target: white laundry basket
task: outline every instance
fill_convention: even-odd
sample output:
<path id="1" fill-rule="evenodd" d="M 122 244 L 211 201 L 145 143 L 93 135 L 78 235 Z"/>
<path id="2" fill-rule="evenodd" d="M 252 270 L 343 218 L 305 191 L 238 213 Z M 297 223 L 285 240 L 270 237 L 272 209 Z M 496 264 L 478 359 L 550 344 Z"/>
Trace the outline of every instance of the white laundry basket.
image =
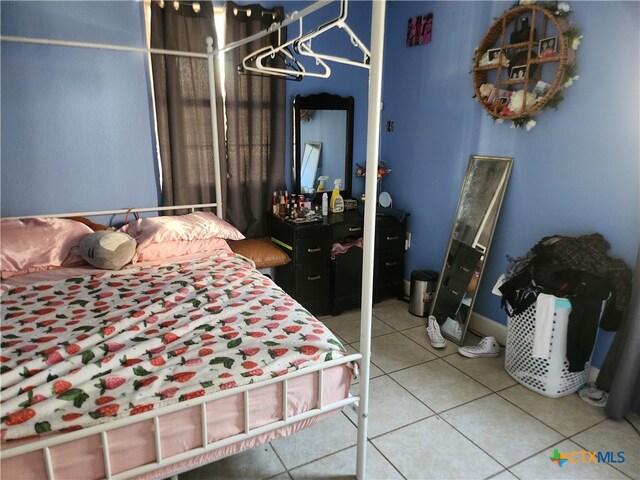
<path id="1" fill-rule="evenodd" d="M 545 396 L 555 398 L 570 394 L 578 390 L 587 380 L 590 361 L 586 363 L 584 370 L 579 372 L 569 372 L 569 363 L 566 357 L 566 347 L 568 320 L 571 309 L 571 304 L 569 300 L 556 298 L 553 325 L 549 349 L 549 355 L 547 359 L 533 357 L 532 353 L 535 328 L 536 302 L 520 314 L 508 318 L 508 327 L 505 357 L 505 369 L 513 378 L 526 387 Z"/>

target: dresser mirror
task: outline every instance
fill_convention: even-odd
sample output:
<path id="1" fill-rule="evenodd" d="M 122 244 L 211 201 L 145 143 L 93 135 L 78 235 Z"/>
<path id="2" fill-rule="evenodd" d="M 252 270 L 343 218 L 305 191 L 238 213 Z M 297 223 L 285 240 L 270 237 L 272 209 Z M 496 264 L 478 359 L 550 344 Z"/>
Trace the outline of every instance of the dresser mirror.
<path id="1" fill-rule="evenodd" d="M 437 319 L 442 335 L 459 345 L 462 344 L 467 330 L 477 291 L 510 175 L 513 159 L 509 157 L 470 156 L 454 219 L 449 240 L 430 313 Z"/>
<path id="2" fill-rule="evenodd" d="M 344 198 L 351 198 L 351 192 L 353 161 L 353 124 L 354 102 L 353 97 L 343 97 L 326 93 L 307 96 L 296 95 L 293 102 L 293 159 L 292 166 L 295 192 L 301 192 L 312 196 L 317 192 L 319 187 L 329 192 L 333 189 L 334 181 L 340 179 L 341 193 Z"/>

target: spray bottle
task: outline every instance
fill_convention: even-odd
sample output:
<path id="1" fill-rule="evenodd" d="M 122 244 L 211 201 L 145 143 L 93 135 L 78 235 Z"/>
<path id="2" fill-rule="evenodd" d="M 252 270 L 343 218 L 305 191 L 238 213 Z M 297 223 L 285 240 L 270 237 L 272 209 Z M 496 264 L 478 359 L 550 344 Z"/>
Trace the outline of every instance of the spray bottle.
<path id="1" fill-rule="evenodd" d="M 334 182 L 334 187 L 329 204 L 329 210 L 333 213 L 339 213 L 344 211 L 344 203 L 343 198 L 340 194 L 340 185 L 341 179 L 336 179 Z"/>

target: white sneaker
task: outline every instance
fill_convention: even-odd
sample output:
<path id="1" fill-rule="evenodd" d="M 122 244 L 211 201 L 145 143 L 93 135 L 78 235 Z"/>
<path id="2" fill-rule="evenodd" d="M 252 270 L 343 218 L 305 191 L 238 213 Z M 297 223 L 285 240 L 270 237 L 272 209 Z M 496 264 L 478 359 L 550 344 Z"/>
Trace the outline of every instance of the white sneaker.
<path id="1" fill-rule="evenodd" d="M 500 355 L 500 346 L 494 337 L 490 336 L 488 337 L 484 337 L 477 346 L 460 346 L 458 349 L 458 353 L 466 357 L 472 358 L 481 357 L 496 357 Z"/>
<path id="2" fill-rule="evenodd" d="M 441 333 L 439 324 L 437 320 L 434 316 L 429 316 L 428 319 L 427 333 L 431 346 L 435 348 L 446 348 L 446 342 Z"/>
<path id="3" fill-rule="evenodd" d="M 598 387 L 593 383 L 588 383 L 579 388 L 578 393 L 581 398 L 588 403 L 595 406 L 599 407 L 603 407 L 606 405 L 608 398 L 608 394 L 606 391 L 598 389 Z"/>

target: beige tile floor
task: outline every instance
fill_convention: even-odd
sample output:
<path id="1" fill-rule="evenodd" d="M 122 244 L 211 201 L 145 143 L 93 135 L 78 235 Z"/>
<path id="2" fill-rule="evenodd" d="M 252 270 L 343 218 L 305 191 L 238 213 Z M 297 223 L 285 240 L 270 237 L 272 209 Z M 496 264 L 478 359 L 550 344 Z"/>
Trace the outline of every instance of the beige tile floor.
<path id="1" fill-rule="evenodd" d="M 373 308 L 372 351 L 367 459 L 367 478 L 374 479 L 617 479 L 640 478 L 640 441 L 638 416 L 618 422 L 607 418 L 602 409 L 587 404 L 576 394 L 554 399 L 542 396 L 520 385 L 507 374 L 503 367 L 504 357 L 471 359 L 458 355 L 456 346 L 450 344 L 443 350 L 433 349 L 426 340 L 425 319 L 409 314 L 406 303 L 389 299 Z M 342 412 L 290 437 L 281 439 L 181 475 L 179 480 L 208 479 L 322 479 L 355 478 L 356 438 L 356 415 L 349 407 Z M 360 313 L 351 311 L 336 317 L 322 317 L 323 321 L 343 340 L 349 351 L 358 350 Z M 585 451 L 624 452 L 624 463 L 568 463 L 561 467 L 549 460 L 555 449 L 562 453 Z M 466 343 L 475 344 L 479 338 L 469 334 Z"/>

